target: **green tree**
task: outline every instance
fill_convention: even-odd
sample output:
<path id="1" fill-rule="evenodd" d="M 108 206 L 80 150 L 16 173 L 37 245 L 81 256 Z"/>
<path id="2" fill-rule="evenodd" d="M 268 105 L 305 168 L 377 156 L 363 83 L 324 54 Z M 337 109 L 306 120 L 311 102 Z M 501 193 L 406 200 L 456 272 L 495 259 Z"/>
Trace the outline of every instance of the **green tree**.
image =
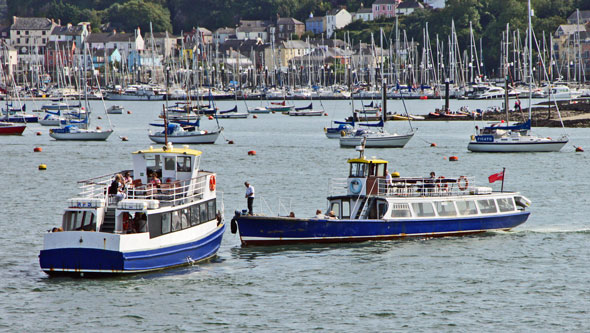
<path id="1" fill-rule="evenodd" d="M 123 4 L 115 4 L 107 9 L 106 17 L 112 24 L 116 28 L 123 31 L 132 31 L 138 27 L 145 32 L 149 31 L 150 27 L 150 22 L 152 23 L 153 31 L 157 32 L 164 31 L 172 31 L 172 27 L 170 21 L 170 13 L 168 9 L 163 7 L 159 4 L 142 0 L 131 0 Z"/>

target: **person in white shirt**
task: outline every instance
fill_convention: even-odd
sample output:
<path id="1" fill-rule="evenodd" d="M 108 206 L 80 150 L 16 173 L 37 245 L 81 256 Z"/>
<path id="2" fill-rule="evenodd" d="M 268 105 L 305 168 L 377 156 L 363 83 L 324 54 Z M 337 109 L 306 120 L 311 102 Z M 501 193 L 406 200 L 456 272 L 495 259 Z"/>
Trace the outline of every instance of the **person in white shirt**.
<path id="1" fill-rule="evenodd" d="M 253 215 L 253 203 L 255 196 L 255 192 L 254 187 L 249 184 L 250 183 L 246 181 L 244 184 L 246 187 L 246 191 L 245 198 L 247 198 L 247 203 L 248 207 L 249 215 Z"/>

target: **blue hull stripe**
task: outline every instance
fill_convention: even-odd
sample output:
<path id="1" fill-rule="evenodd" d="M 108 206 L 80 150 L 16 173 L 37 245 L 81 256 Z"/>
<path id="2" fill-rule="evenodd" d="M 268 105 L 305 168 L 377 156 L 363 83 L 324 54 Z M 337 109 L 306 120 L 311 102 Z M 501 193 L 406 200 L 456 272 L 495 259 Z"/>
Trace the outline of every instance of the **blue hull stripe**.
<path id="1" fill-rule="evenodd" d="M 288 243 L 299 242 L 326 242 L 359 241 L 416 236 L 443 236 L 476 233 L 488 230 L 508 230 L 526 222 L 530 212 L 519 212 L 514 214 L 425 220 L 421 219 L 388 221 L 382 220 L 337 220 L 293 219 L 266 217 L 246 216 L 238 217 L 237 222 L 243 245 Z"/>
<path id="2" fill-rule="evenodd" d="M 135 273 L 162 269 L 170 267 L 185 265 L 207 259 L 215 255 L 220 246 L 223 234 L 225 230 L 225 225 L 221 225 L 211 234 L 204 238 L 193 242 L 158 249 L 132 252 L 123 252 L 85 248 L 66 248 L 46 250 L 42 250 L 39 257 L 41 269 L 50 274 L 54 273 L 59 274 L 66 272 L 79 273 L 83 272 L 94 273 Z"/>

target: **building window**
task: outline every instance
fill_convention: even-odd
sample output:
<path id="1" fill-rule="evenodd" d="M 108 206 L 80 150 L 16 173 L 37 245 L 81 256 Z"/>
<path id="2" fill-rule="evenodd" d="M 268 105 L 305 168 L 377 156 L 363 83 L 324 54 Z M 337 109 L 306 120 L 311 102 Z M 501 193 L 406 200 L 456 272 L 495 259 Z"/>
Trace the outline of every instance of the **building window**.
<path id="1" fill-rule="evenodd" d="M 17 38 L 16 41 L 17 44 L 20 44 L 21 42 L 20 38 Z"/>
<path id="2" fill-rule="evenodd" d="M 46 35 L 46 31 L 42 31 L 42 35 Z"/>
<path id="3" fill-rule="evenodd" d="M 17 35 L 20 35 L 21 32 L 18 30 L 16 32 Z"/>
<path id="4" fill-rule="evenodd" d="M 25 35 L 29 35 L 29 31 L 27 31 L 29 30 L 25 31 Z"/>
<path id="5" fill-rule="evenodd" d="M 46 39 L 44 38 L 42 38 L 42 43 L 45 44 L 46 43 Z"/>

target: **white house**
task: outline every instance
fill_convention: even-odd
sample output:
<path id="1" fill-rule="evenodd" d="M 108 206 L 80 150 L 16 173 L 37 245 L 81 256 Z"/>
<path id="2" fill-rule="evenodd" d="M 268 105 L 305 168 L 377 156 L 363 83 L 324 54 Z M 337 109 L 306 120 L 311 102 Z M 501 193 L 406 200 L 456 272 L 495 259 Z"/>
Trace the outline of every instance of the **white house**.
<path id="1" fill-rule="evenodd" d="M 333 9 L 333 10 L 326 12 L 326 34 L 328 38 L 331 38 L 335 30 L 340 29 L 344 27 L 352 22 L 352 15 L 345 9 Z"/>
<path id="2" fill-rule="evenodd" d="M 371 21 L 373 21 L 373 13 L 372 8 L 368 8 L 360 7 L 356 13 L 353 13 L 353 20 Z"/>
<path id="3" fill-rule="evenodd" d="M 231 38 L 235 38 L 236 34 L 236 29 L 232 28 L 224 27 L 216 30 L 213 34 L 213 43 L 217 43 L 221 44 L 225 42 L 225 40 Z"/>
<path id="4" fill-rule="evenodd" d="M 424 9 L 424 5 L 415 0 L 406 0 L 399 4 L 396 9 L 396 15 L 408 15 L 415 11 L 415 10 Z"/>

